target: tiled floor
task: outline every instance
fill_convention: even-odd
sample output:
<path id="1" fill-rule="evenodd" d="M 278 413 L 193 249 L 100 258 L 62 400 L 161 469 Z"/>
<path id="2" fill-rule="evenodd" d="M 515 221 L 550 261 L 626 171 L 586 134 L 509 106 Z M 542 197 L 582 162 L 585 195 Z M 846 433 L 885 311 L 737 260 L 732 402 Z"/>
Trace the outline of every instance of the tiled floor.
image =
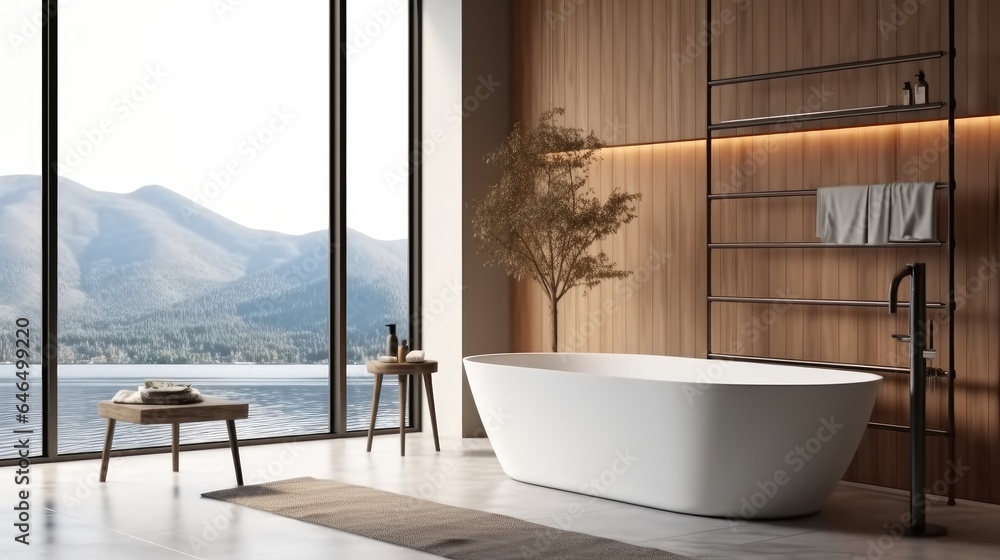
<path id="1" fill-rule="evenodd" d="M 734 527 L 726 520 L 682 515 L 568 493 L 516 482 L 504 475 L 486 440 L 444 440 L 441 454 L 434 453 L 428 435 L 408 435 L 406 458 L 398 457 L 398 436 L 376 437 L 373 454 L 364 452 L 364 438 L 242 447 L 244 471 L 247 484 L 300 476 L 328 478 L 421 497 L 443 503 L 488 511 L 698 557 L 754 559 L 996 559 L 1000 553 L 1000 507 L 962 501 L 955 507 L 934 504 L 927 518 L 948 527 L 948 537 L 922 540 L 893 538 L 885 529 L 908 511 L 906 494 L 846 483 L 841 484 L 822 513 L 807 518 L 778 522 L 757 521 Z M 31 545 L 14 544 L 13 505 L 16 494 L 12 468 L 0 469 L 0 490 L 4 504 L 0 514 L 0 559 L 259 559 L 413 559 L 433 556 L 278 516 L 199 497 L 202 492 L 234 486 L 229 449 L 182 452 L 180 473 L 171 473 L 169 454 L 113 458 L 108 484 L 97 483 L 99 461 L 79 461 L 31 466 Z"/>

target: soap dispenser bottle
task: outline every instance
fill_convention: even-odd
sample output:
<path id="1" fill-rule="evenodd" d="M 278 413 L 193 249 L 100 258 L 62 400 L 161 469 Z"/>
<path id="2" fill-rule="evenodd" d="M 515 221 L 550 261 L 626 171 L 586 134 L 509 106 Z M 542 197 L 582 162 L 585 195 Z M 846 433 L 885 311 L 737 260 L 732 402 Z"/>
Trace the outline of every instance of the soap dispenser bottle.
<path id="1" fill-rule="evenodd" d="M 398 348 L 397 362 L 402 363 L 406 362 L 406 356 L 409 352 L 409 348 L 407 344 L 407 340 L 404 338 Z"/>
<path id="2" fill-rule="evenodd" d="M 920 70 L 916 76 L 918 80 L 915 85 L 913 92 L 914 104 L 926 104 L 929 100 L 928 84 L 925 80 L 925 74 L 923 70 Z"/>
<path id="3" fill-rule="evenodd" d="M 398 346 L 398 342 L 396 334 L 396 324 L 388 324 L 386 325 L 389 329 L 389 332 L 386 343 L 386 351 L 385 355 L 395 357 L 397 356 Z"/>
<path id="4" fill-rule="evenodd" d="M 913 91 L 911 86 L 911 82 L 907 81 L 904 85 L 902 89 L 901 99 L 900 101 L 902 106 L 908 106 L 913 104 Z"/>

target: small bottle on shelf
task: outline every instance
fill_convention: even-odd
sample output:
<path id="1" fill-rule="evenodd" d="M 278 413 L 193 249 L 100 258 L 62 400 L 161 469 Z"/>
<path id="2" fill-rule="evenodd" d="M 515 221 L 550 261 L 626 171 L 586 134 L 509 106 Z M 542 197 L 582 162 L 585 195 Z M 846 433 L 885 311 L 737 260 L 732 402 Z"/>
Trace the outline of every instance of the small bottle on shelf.
<path id="1" fill-rule="evenodd" d="M 403 339 L 401 343 L 398 347 L 398 351 L 397 360 L 398 363 L 406 363 L 406 356 L 409 352 L 409 348 L 407 344 L 407 340 Z"/>
<path id="2" fill-rule="evenodd" d="M 914 86 L 913 93 L 914 104 L 926 104 L 929 100 L 929 95 L 928 84 L 925 80 L 925 75 L 923 70 L 920 70 L 916 76 L 918 80 Z"/>
<path id="3" fill-rule="evenodd" d="M 911 82 L 907 81 L 904 84 L 901 97 L 900 104 L 904 106 L 908 106 L 913 104 L 913 91 L 911 86 Z"/>

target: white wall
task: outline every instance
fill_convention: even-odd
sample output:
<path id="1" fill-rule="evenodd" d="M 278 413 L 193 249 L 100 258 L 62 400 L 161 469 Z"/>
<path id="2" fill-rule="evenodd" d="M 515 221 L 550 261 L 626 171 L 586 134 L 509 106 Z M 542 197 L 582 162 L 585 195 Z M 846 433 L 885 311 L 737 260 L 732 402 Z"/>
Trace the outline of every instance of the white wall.
<path id="1" fill-rule="evenodd" d="M 509 0 L 425 0 L 423 8 L 423 176 L 422 283 L 423 313 L 423 344 L 430 358 L 439 360 L 439 373 L 435 375 L 435 398 L 439 430 L 442 436 L 484 436 L 475 405 L 464 378 L 461 360 L 466 355 L 510 350 L 509 280 L 501 270 L 483 267 L 468 227 L 468 202 L 483 195 L 486 188 L 496 180 L 496 170 L 486 167 L 482 157 L 499 146 L 510 127 L 509 93 Z M 425 409 L 424 420 L 425 432 L 431 426 Z"/>
<path id="2" fill-rule="evenodd" d="M 503 270 L 485 265 L 471 230 L 472 202 L 485 196 L 489 187 L 499 180 L 499 169 L 485 163 L 485 156 L 499 148 L 509 132 L 511 125 L 510 96 L 511 57 L 509 0 L 464 0 L 462 64 L 463 72 L 463 166 L 462 171 L 464 208 L 463 249 L 463 276 L 466 286 L 463 305 L 463 350 L 466 356 L 510 351 L 511 281 Z M 486 435 L 466 381 L 463 377 L 463 435 L 467 437 Z"/>
<path id="3" fill-rule="evenodd" d="M 436 408 L 439 431 L 442 436 L 458 437 L 462 435 L 462 257 L 462 140 L 461 115 L 453 109 L 461 104 L 462 0 L 425 0 L 423 5 L 422 78 L 422 109 L 424 144 L 422 186 L 423 225 L 422 230 L 422 259 L 423 345 L 429 359 L 439 360 L 439 371 L 434 377 Z M 426 406 L 423 425 L 425 432 L 431 428 Z"/>

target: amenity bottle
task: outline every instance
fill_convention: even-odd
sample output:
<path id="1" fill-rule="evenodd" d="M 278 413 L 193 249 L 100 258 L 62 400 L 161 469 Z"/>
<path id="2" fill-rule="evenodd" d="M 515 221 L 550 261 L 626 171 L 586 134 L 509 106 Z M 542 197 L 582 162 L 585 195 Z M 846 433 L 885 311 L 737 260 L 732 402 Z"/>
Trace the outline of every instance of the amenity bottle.
<path id="1" fill-rule="evenodd" d="M 398 342 L 396 334 L 396 324 L 387 324 L 389 331 L 386 342 L 386 356 L 397 356 L 398 346 Z"/>
<path id="2" fill-rule="evenodd" d="M 924 104 L 929 102 L 929 95 L 928 84 L 925 80 L 925 74 L 923 70 L 920 70 L 916 76 L 918 80 L 915 85 L 913 91 L 914 104 Z"/>
<path id="3" fill-rule="evenodd" d="M 398 348 L 397 362 L 401 363 L 405 363 L 406 359 L 406 356 L 409 352 L 409 348 L 407 345 L 407 340 L 404 338 Z"/>
<path id="4" fill-rule="evenodd" d="M 900 104 L 904 106 L 913 105 L 913 91 L 911 86 L 911 82 L 907 81 L 904 85 L 902 89 Z"/>

